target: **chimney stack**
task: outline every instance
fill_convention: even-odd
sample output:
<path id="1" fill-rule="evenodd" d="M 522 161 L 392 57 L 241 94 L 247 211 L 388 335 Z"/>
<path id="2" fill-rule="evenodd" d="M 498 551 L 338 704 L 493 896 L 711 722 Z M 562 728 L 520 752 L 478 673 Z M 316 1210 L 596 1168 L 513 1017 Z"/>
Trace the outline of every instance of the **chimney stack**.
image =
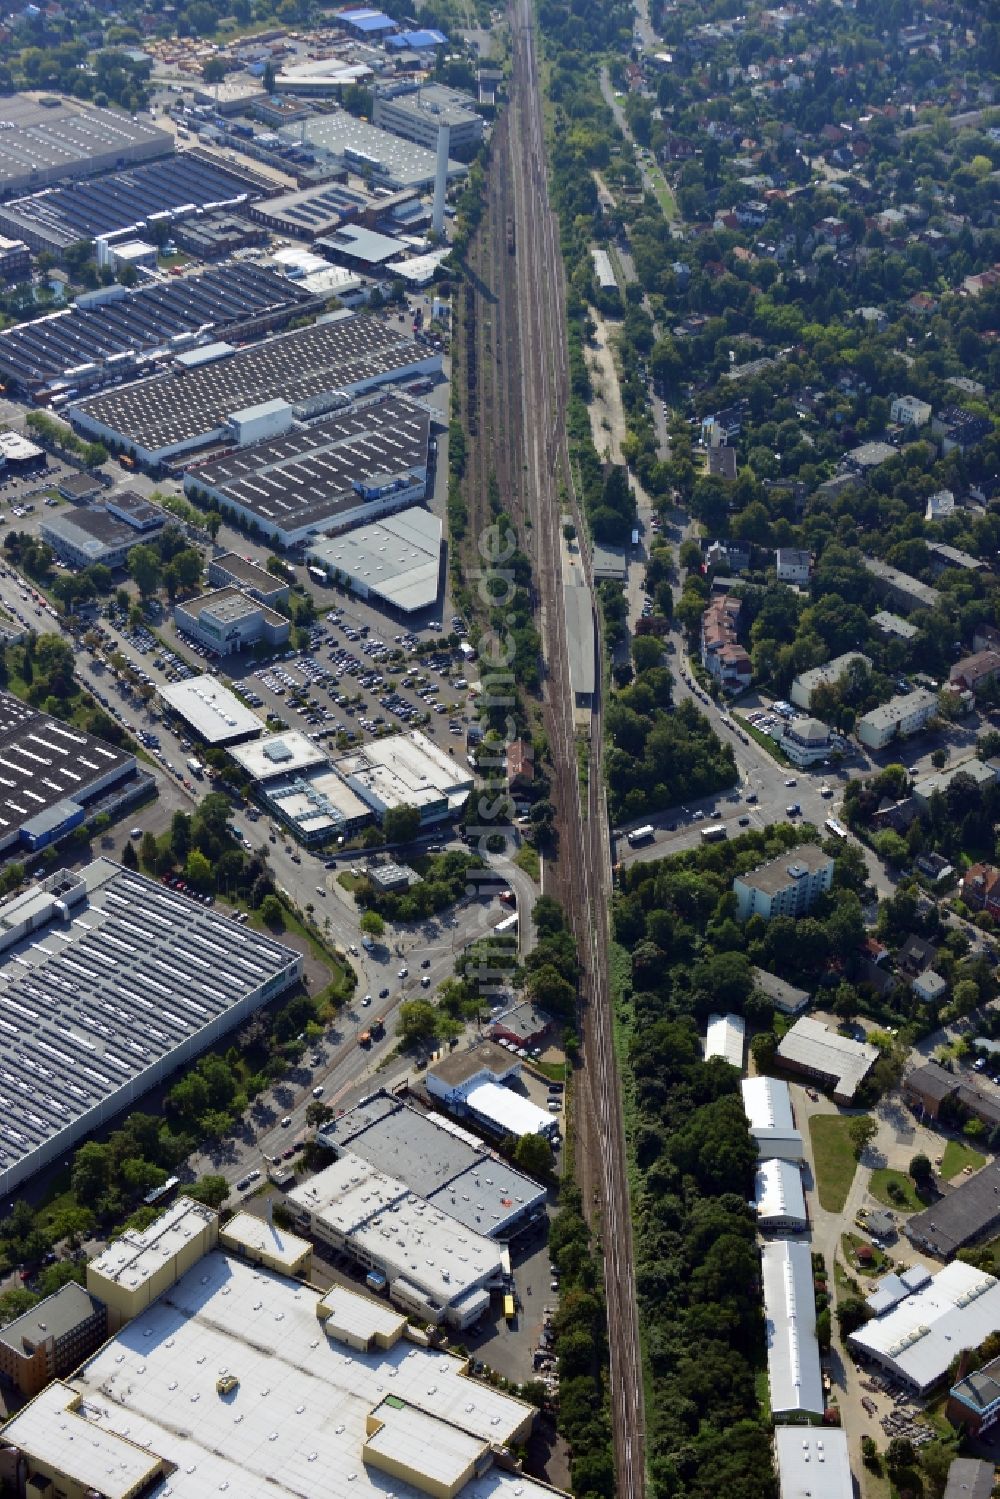
<path id="1" fill-rule="evenodd" d="M 432 229 L 438 237 L 443 233 L 444 213 L 448 176 L 448 165 L 450 145 L 450 125 L 441 124 L 438 133 L 436 170 L 432 216 Z"/>

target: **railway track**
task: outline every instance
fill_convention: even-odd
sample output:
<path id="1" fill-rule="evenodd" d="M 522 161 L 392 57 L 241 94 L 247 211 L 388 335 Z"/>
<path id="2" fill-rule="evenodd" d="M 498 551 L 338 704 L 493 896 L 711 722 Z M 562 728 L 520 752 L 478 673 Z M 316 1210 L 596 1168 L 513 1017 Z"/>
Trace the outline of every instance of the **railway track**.
<path id="1" fill-rule="evenodd" d="M 611 867 L 603 773 L 603 698 L 598 692 L 589 727 L 590 772 L 585 806 L 581 802 L 562 590 L 560 485 L 573 495 L 565 432 L 568 383 L 563 276 L 557 221 L 549 206 L 541 98 L 530 0 L 512 0 L 513 67 L 506 147 L 513 201 L 516 253 L 507 259 L 515 270 L 521 362 L 521 424 L 533 550 L 541 602 L 546 671 L 546 717 L 555 766 L 555 799 L 559 812 L 559 853 L 553 872 L 575 930 L 581 961 L 582 1088 L 577 1089 L 578 1167 L 590 1215 L 599 1204 L 599 1236 L 604 1259 L 610 1354 L 610 1389 L 618 1494 L 640 1499 L 645 1488 L 643 1392 L 624 1128 L 614 1047 L 608 960 Z M 577 535 L 587 535 L 574 502 Z M 506 255 L 505 236 L 498 232 L 494 239 Z"/>

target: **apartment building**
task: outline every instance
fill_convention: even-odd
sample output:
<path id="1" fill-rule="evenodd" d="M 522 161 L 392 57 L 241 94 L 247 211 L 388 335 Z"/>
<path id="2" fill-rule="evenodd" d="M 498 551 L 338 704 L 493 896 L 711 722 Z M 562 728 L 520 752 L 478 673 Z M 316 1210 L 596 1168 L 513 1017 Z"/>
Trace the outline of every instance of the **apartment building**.
<path id="1" fill-rule="evenodd" d="M 767 921 L 779 915 L 796 917 L 808 911 L 819 897 L 831 888 L 834 862 L 818 845 L 801 844 L 760 866 L 756 870 L 734 877 L 733 890 L 737 899 L 737 919 L 742 921 L 759 914 Z"/>

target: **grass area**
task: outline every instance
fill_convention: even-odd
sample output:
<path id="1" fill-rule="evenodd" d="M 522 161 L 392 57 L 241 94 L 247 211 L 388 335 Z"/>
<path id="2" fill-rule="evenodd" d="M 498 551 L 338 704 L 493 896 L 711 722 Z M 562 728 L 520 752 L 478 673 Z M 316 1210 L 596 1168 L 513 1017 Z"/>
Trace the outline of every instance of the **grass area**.
<path id="1" fill-rule="evenodd" d="M 765 1424 L 770 1426 L 771 1414 L 769 1402 L 769 1384 L 767 1368 L 756 1370 L 755 1377 L 755 1391 L 760 1408 L 761 1421 Z"/>
<path id="2" fill-rule="evenodd" d="M 861 1275 L 880 1275 L 887 1271 L 890 1263 L 888 1257 L 872 1245 L 868 1239 L 852 1232 L 847 1232 L 842 1235 L 841 1244 L 843 1256 L 853 1271 Z M 873 1256 L 869 1265 L 863 1265 L 857 1261 L 857 1249 L 862 1244 L 868 1244 L 872 1249 Z"/>
<path id="3" fill-rule="evenodd" d="M 911 1178 L 905 1173 L 888 1168 L 880 1168 L 873 1171 L 869 1185 L 869 1191 L 879 1201 L 890 1207 L 898 1207 L 910 1211 L 918 1211 L 926 1205 L 918 1196 Z M 889 1193 L 889 1188 L 894 1185 L 898 1187 L 902 1194 L 902 1200 L 893 1198 Z"/>
<path id="4" fill-rule="evenodd" d="M 540 856 L 535 846 L 527 842 L 522 842 L 513 860 L 514 864 L 524 872 L 536 883 L 540 883 Z"/>
<path id="5" fill-rule="evenodd" d="M 857 1164 L 849 1134 L 851 1120 L 848 1116 L 820 1114 L 810 1117 L 809 1122 L 820 1204 L 827 1212 L 841 1212 L 854 1179 Z"/>
<path id="6" fill-rule="evenodd" d="M 949 1139 L 943 1153 L 942 1165 L 939 1169 L 942 1178 L 949 1181 L 964 1171 L 967 1166 L 976 1171 L 985 1164 L 986 1156 L 960 1140 Z"/>
<path id="7" fill-rule="evenodd" d="M 745 717 L 741 716 L 737 720 L 744 731 L 772 756 L 780 765 L 787 766 L 791 763 L 772 737 L 752 724 Z"/>
<path id="8" fill-rule="evenodd" d="M 659 167 L 647 163 L 646 168 L 648 176 L 652 184 L 654 195 L 663 214 L 669 221 L 674 222 L 680 220 L 675 199 L 668 183 Z"/>
<path id="9" fill-rule="evenodd" d="M 337 882 L 348 892 L 352 893 L 361 886 L 364 882 L 360 876 L 354 875 L 347 872 L 343 872 L 337 875 Z"/>
<path id="10" fill-rule="evenodd" d="M 563 1062 L 555 1063 L 538 1060 L 530 1062 L 530 1067 L 550 1081 L 557 1082 L 564 1082 L 568 1080 L 569 1070 L 567 1064 Z"/>

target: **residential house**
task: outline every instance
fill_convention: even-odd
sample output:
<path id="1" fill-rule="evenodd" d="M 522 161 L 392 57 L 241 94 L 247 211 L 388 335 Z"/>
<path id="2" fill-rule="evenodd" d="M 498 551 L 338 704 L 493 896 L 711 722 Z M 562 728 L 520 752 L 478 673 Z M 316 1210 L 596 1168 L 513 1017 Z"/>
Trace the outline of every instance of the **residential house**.
<path id="1" fill-rule="evenodd" d="M 973 910 L 985 912 L 995 919 L 1000 920 L 1000 871 L 988 863 L 975 863 L 969 867 L 960 883 L 961 896 L 965 904 Z"/>
<path id="2" fill-rule="evenodd" d="M 938 590 L 878 559 L 867 557 L 863 559 L 866 570 L 872 578 L 877 593 L 899 609 L 906 611 L 921 609 L 932 610 L 937 608 L 942 598 Z"/>
<path id="3" fill-rule="evenodd" d="M 728 693 L 736 693 L 746 689 L 750 684 L 752 673 L 750 658 L 738 640 L 738 627 L 741 610 L 741 602 L 728 593 L 713 598 L 704 612 L 701 624 L 701 663 Z"/>
<path id="4" fill-rule="evenodd" d="M 708 473 L 709 477 L 719 478 L 726 482 L 735 482 L 737 475 L 737 465 L 736 450 L 728 445 L 717 443 L 713 443 L 708 450 Z"/>
<path id="5" fill-rule="evenodd" d="M 533 775 L 533 748 L 530 742 L 520 738 L 513 740 L 506 748 L 506 766 L 508 786 L 512 790 L 523 789 L 532 785 Z"/>
<path id="6" fill-rule="evenodd" d="M 926 540 L 925 545 L 930 557 L 931 567 L 935 577 L 948 570 L 957 570 L 974 573 L 985 571 L 986 565 L 983 561 L 960 549 L 945 543 Z"/>
<path id="7" fill-rule="evenodd" d="M 749 543 L 735 540 L 714 540 L 705 550 L 705 568 L 724 568 L 732 574 L 740 574 L 747 571 L 751 565 L 752 550 Z"/>
<path id="8" fill-rule="evenodd" d="M 960 407 L 945 407 L 933 418 L 931 426 L 932 433 L 941 439 L 941 450 L 945 455 L 956 449 L 965 453 L 982 441 L 992 432 L 992 424 L 988 418 L 978 416 Z"/>
<path id="9" fill-rule="evenodd" d="M 758 913 L 767 921 L 776 916 L 799 916 L 808 911 L 819 897 L 831 888 L 834 861 L 815 844 L 802 844 L 776 857 L 755 869 L 734 878 L 733 888 L 737 901 L 737 919 L 742 921 Z"/>
<path id="10" fill-rule="evenodd" d="M 889 412 L 891 420 L 902 425 L 917 428 L 924 426 L 931 420 L 932 412 L 931 404 L 911 395 L 904 395 L 893 398 Z"/>
<path id="11" fill-rule="evenodd" d="M 791 584 L 808 584 L 813 558 L 808 550 L 787 547 L 776 549 L 776 571 L 778 581 Z"/>
<path id="12" fill-rule="evenodd" d="M 834 658 L 826 663 L 801 673 L 793 680 L 789 694 L 790 701 L 796 706 L 804 710 L 809 711 L 812 694 L 820 685 L 831 685 L 836 684 L 855 662 L 863 664 L 867 669 L 871 668 L 872 660 L 860 652 L 851 651 Z"/>
<path id="13" fill-rule="evenodd" d="M 813 718 L 805 717 L 792 720 L 786 724 L 779 745 L 789 760 L 800 770 L 828 759 L 831 749 L 829 727 Z"/>
<path id="14" fill-rule="evenodd" d="M 856 730 L 859 741 L 870 749 L 881 750 L 897 738 L 904 738 L 921 731 L 937 711 L 937 696 L 927 689 L 919 688 L 906 694 L 893 697 L 889 702 L 871 711 L 858 720 Z"/>
<path id="15" fill-rule="evenodd" d="M 937 954 L 936 945 L 912 934 L 898 951 L 896 959 L 897 965 L 903 973 L 911 977 L 916 976 L 931 966 Z"/>
<path id="16" fill-rule="evenodd" d="M 938 303 L 936 299 L 927 292 L 920 292 L 910 297 L 905 304 L 909 311 L 920 317 L 929 317 L 937 311 Z"/>
<path id="17" fill-rule="evenodd" d="M 973 781 L 981 790 L 997 781 L 997 768 L 995 764 L 970 757 L 939 771 L 933 771 L 917 780 L 914 786 L 913 795 L 920 806 L 926 809 L 935 793 L 945 794 L 956 779 L 963 776 Z"/>
<path id="18" fill-rule="evenodd" d="M 973 652 L 993 651 L 1000 652 L 1000 629 L 988 624 L 983 624 L 975 628 L 972 639 Z"/>
<path id="19" fill-rule="evenodd" d="M 961 659 L 949 669 L 949 682 L 954 686 L 977 693 L 984 687 L 994 682 L 1000 674 L 1000 651 L 987 649 Z"/>
<path id="20" fill-rule="evenodd" d="M 943 489 L 928 497 L 925 508 L 925 520 L 929 522 L 938 521 L 953 513 L 955 509 L 955 497 L 953 491 Z"/>

